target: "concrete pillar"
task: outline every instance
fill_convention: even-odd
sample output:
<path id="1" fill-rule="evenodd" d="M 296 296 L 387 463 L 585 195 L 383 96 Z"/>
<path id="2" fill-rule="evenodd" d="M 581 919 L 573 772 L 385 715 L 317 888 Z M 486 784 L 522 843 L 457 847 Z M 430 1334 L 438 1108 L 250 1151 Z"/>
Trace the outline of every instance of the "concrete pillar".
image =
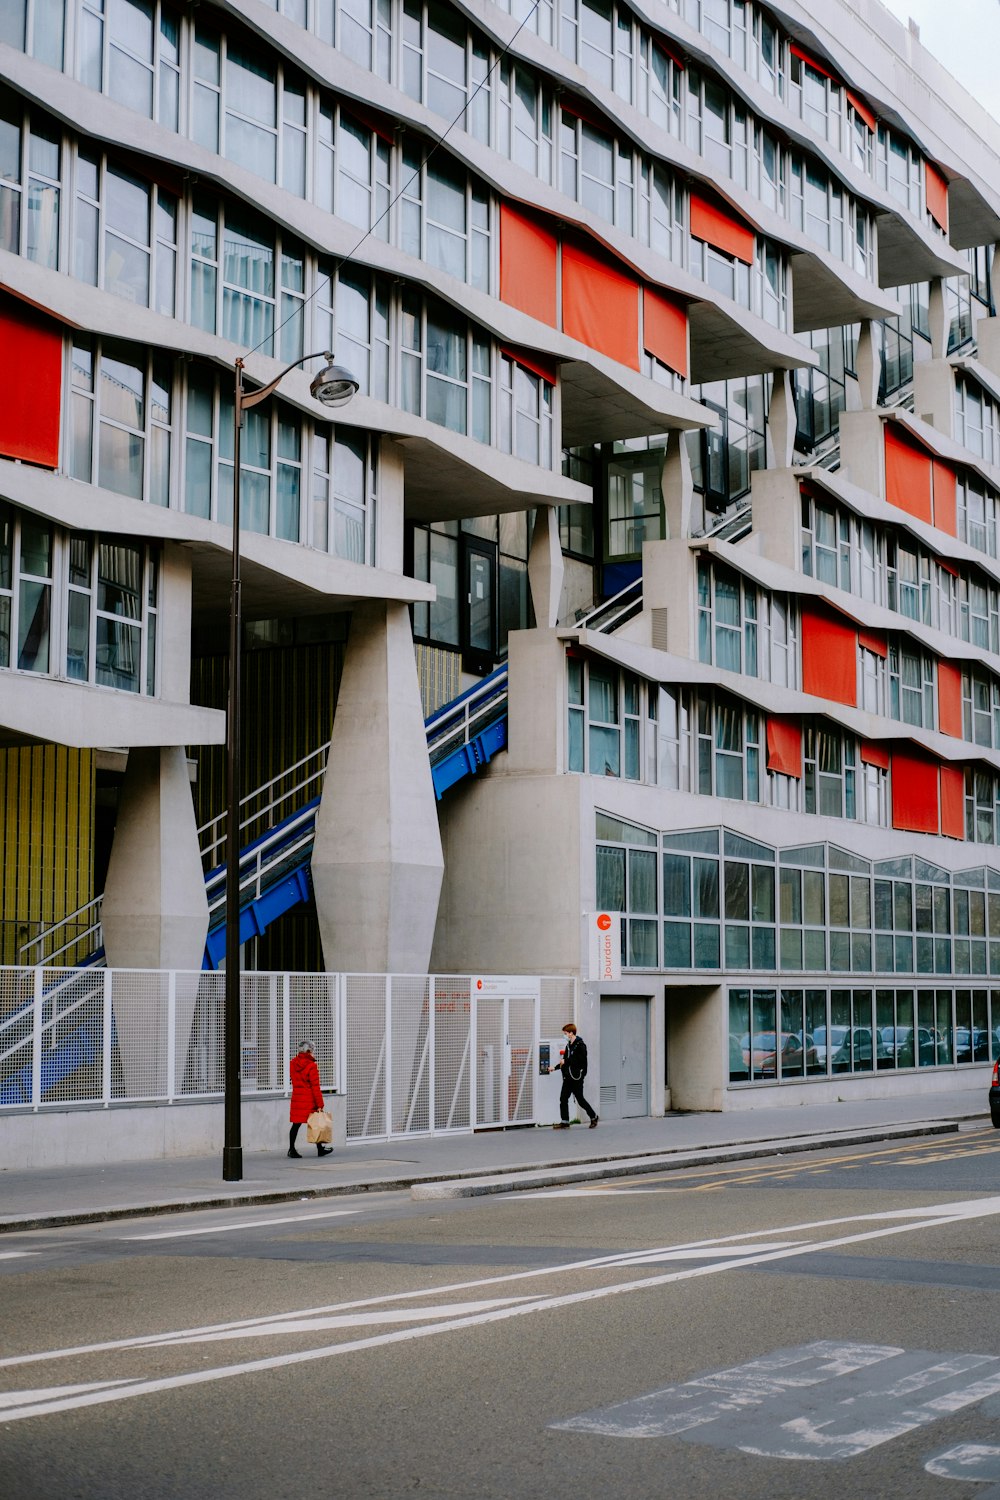
<path id="1" fill-rule="evenodd" d="M 312 873 L 325 965 L 331 970 L 427 974 L 443 874 L 443 858 L 407 606 L 377 601 L 357 605 L 354 610 L 316 830 Z"/>
<path id="2" fill-rule="evenodd" d="M 914 414 L 950 438 L 954 438 L 955 414 L 955 371 L 946 359 L 915 362 L 913 372 L 914 394 Z"/>
<path id="3" fill-rule="evenodd" d="M 1000 318 L 992 316 L 981 318 L 977 325 L 978 357 L 981 363 L 995 374 L 1000 374 Z"/>
<path id="4" fill-rule="evenodd" d="M 876 326 L 872 319 L 861 321 L 856 357 L 856 374 L 861 405 L 862 409 L 869 410 L 877 407 L 881 364 Z"/>
<path id="5" fill-rule="evenodd" d="M 946 359 L 947 353 L 949 322 L 945 292 L 945 284 L 943 278 L 935 278 L 930 282 L 929 293 L 929 325 L 932 359 Z"/>
<path id="6" fill-rule="evenodd" d="M 208 907 L 186 756 L 182 747 L 131 748 L 122 789 L 102 909 L 105 948 L 109 967 L 201 970 L 208 921 Z"/>
<path id="7" fill-rule="evenodd" d="M 774 370 L 771 398 L 767 422 L 767 430 L 771 451 L 770 467 L 781 469 L 792 467 L 794 452 L 794 444 L 797 422 L 791 371 L 784 369 Z"/>
<path id="8" fill-rule="evenodd" d="M 694 494 L 693 478 L 685 434 L 679 431 L 669 433 L 664 462 L 661 481 L 664 504 L 666 538 L 685 538 L 691 535 Z"/>
<path id="9" fill-rule="evenodd" d="M 543 628 L 555 628 L 559 622 L 564 573 L 564 565 L 560 540 L 557 508 L 544 505 L 536 510 L 527 565 L 528 577 L 536 625 Z"/>
<path id="10" fill-rule="evenodd" d="M 168 976 L 115 979 L 113 998 L 116 1031 L 126 1096 L 157 1095 L 177 1091 L 183 1078 L 209 919 L 208 906 L 186 756 L 182 747 L 131 748 L 122 789 L 102 907 L 102 922 L 107 964 L 113 969 L 182 970 L 175 979 L 174 1022 L 175 1077 L 168 1079 Z"/>

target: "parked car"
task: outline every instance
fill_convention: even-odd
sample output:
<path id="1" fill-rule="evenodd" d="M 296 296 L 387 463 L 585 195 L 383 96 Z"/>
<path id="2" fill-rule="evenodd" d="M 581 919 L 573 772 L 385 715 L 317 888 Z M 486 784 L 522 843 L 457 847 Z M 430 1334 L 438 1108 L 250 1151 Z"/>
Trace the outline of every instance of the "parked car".
<path id="1" fill-rule="evenodd" d="M 914 1039 L 912 1027 L 901 1027 L 885 1026 L 878 1029 L 885 1051 L 885 1062 L 890 1063 L 894 1062 L 896 1067 L 905 1068 L 914 1066 Z"/>
<path id="2" fill-rule="evenodd" d="M 828 1061 L 832 1071 L 842 1071 L 852 1068 L 852 1049 L 854 1069 L 870 1070 L 876 1062 L 889 1057 L 890 1053 L 880 1031 L 876 1030 L 874 1037 L 871 1028 L 859 1026 L 833 1025 L 828 1028 L 824 1026 L 816 1028 L 813 1034 L 817 1062 L 821 1068 L 826 1068 Z"/>
<path id="3" fill-rule="evenodd" d="M 752 1077 L 777 1077 L 778 1034 L 772 1031 L 745 1035 L 742 1040 L 742 1053 L 744 1066 L 752 1071 Z M 781 1068 L 783 1073 L 800 1076 L 804 1070 L 815 1066 L 817 1054 L 811 1034 L 780 1033 Z"/>
<path id="4" fill-rule="evenodd" d="M 988 1061 L 990 1054 L 990 1034 L 985 1028 L 974 1028 L 956 1027 L 954 1034 L 954 1060 L 958 1063 L 974 1061 Z"/>
<path id="5" fill-rule="evenodd" d="M 1000 1059 L 994 1063 L 991 1085 L 989 1091 L 989 1100 L 992 1124 L 996 1128 L 1000 1129 Z"/>

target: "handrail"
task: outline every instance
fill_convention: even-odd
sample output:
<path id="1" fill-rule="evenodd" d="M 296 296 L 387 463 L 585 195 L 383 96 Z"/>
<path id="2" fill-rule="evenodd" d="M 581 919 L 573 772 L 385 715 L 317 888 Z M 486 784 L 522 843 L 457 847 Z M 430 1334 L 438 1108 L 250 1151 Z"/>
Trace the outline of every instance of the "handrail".
<path id="1" fill-rule="evenodd" d="M 627 584 L 619 593 L 595 606 L 581 616 L 575 623 L 575 628 L 589 629 L 602 633 L 610 633 L 620 624 L 633 617 L 642 604 L 643 592 L 643 584 L 641 577 Z"/>

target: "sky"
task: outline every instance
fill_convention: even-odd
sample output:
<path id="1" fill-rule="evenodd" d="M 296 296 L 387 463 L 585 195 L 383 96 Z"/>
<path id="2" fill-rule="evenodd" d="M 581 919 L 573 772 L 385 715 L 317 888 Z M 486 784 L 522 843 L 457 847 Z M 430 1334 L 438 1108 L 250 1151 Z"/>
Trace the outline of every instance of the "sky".
<path id="1" fill-rule="evenodd" d="M 882 0 L 889 10 L 904 23 L 911 17 L 919 26 L 921 42 L 964 87 L 1000 121 L 1000 0 Z"/>

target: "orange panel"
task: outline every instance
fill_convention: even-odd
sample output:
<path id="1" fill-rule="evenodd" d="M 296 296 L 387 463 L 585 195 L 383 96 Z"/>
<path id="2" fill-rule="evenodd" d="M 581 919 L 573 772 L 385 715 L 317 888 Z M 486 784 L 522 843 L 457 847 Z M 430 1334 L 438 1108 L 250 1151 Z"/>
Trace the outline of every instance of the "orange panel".
<path id="1" fill-rule="evenodd" d="M 690 231 L 693 236 L 710 244 L 724 253 L 751 265 L 754 257 L 754 232 L 744 222 L 693 192 L 690 199 Z"/>
<path id="2" fill-rule="evenodd" d="M 876 117 L 866 103 L 852 90 L 848 89 L 846 93 L 849 101 L 856 112 L 873 134 L 876 129 Z"/>
<path id="3" fill-rule="evenodd" d="M 688 374 L 688 321 L 686 309 L 661 293 L 649 287 L 643 287 L 643 342 L 645 350 L 685 378 Z"/>
<path id="4" fill-rule="evenodd" d="M 766 726 L 767 736 L 767 769 L 798 778 L 802 777 L 802 730 L 799 721 L 768 717 Z"/>
<path id="5" fill-rule="evenodd" d="M 837 82 L 835 76 L 826 65 L 821 64 L 794 43 L 790 43 L 790 52 L 821 75 Z"/>
<path id="6" fill-rule="evenodd" d="M 862 741 L 860 745 L 860 758 L 863 763 L 870 764 L 885 770 L 889 768 L 889 752 L 882 747 L 869 742 Z"/>
<path id="7" fill-rule="evenodd" d="M 942 173 L 927 159 L 925 165 L 925 196 L 927 209 L 933 219 L 944 232 L 948 232 L 948 184 Z"/>
<path id="8" fill-rule="evenodd" d="M 941 784 L 941 833 L 946 836 L 961 840 L 965 835 L 964 812 L 964 774 L 960 768 L 949 766 L 942 766 L 940 774 Z"/>
<path id="9" fill-rule="evenodd" d="M 611 358 L 634 369 L 639 370 L 638 283 L 611 265 L 572 245 L 564 244 L 562 251 L 562 307 L 563 332 Z"/>
<path id="10" fill-rule="evenodd" d="M 957 537 L 956 496 L 956 477 L 953 468 L 935 458 L 932 462 L 934 502 L 934 522 L 936 526 L 952 535 Z"/>
<path id="11" fill-rule="evenodd" d="M 58 467 L 62 376 L 62 335 L 57 326 L 14 298 L 4 298 L 0 303 L 0 416 L 0 454 L 50 468 Z"/>
<path id="12" fill-rule="evenodd" d="M 883 658 L 887 658 L 887 643 L 885 633 L 859 627 L 858 634 L 858 642 L 859 646 L 870 651 Z"/>
<path id="13" fill-rule="evenodd" d="M 963 735 L 961 676 L 959 668 L 949 661 L 938 660 L 938 711 L 940 732 L 961 739 Z"/>
<path id="14" fill-rule="evenodd" d="M 557 239 L 553 232 L 502 202 L 500 217 L 500 298 L 510 305 L 551 326 L 556 327 L 557 293 Z"/>
<path id="15" fill-rule="evenodd" d="M 909 751 L 895 750 L 892 755 L 891 792 L 892 810 L 892 827 L 899 829 L 936 834 L 939 830 L 939 767 L 936 761 Z"/>
<path id="16" fill-rule="evenodd" d="M 555 360 L 543 354 L 533 351 L 526 351 L 507 345 L 501 345 L 501 352 L 514 361 L 552 385 L 556 384 L 557 368 Z"/>
<path id="17" fill-rule="evenodd" d="M 932 461 L 928 452 L 901 434 L 897 423 L 885 422 L 884 429 L 886 487 L 886 501 L 916 518 L 932 524 Z"/>
<path id="18" fill-rule="evenodd" d="M 855 707 L 857 700 L 857 636 L 853 627 L 836 617 L 804 605 L 801 614 L 801 642 L 803 691 Z"/>

